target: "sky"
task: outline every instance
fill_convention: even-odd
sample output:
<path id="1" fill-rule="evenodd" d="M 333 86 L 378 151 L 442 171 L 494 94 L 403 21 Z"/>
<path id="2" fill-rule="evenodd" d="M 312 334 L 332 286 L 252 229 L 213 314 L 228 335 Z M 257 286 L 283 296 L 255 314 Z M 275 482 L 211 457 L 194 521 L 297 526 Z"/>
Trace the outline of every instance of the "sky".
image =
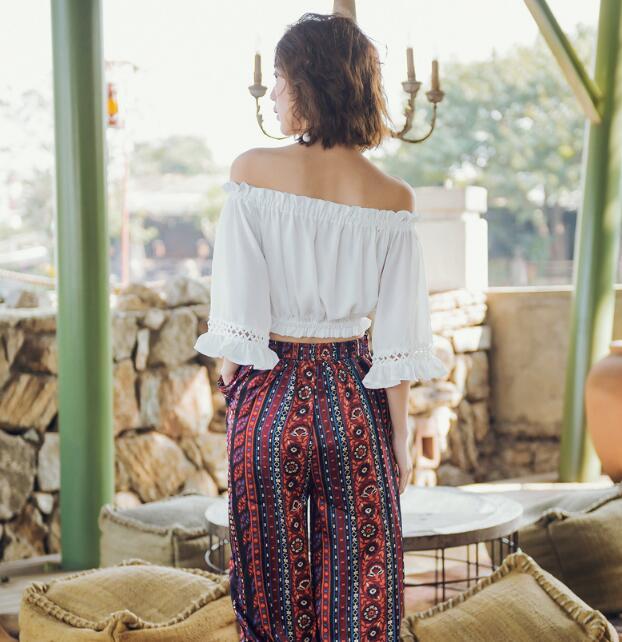
<path id="1" fill-rule="evenodd" d="M 253 81 L 254 51 L 262 53 L 262 83 L 268 87 L 264 98 L 260 100 L 265 126 L 272 135 L 281 135 L 269 95 L 273 85 L 273 49 L 288 24 L 295 22 L 305 11 L 331 13 L 333 0 L 276 0 L 261 3 L 254 0 L 102 0 L 105 61 L 115 61 L 113 68 L 120 81 L 120 100 L 133 104 L 136 117 L 127 125 L 133 142 L 160 139 L 173 134 L 190 134 L 204 137 L 217 163 L 226 165 L 240 153 L 251 147 L 288 145 L 294 139 L 272 140 L 261 133 L 255 120 L 255 104 L 247 88 Z M 360 28 L 373 40 L 381 53 L 385 89 L 394 123 L 401 125 L 400 105 L 404 95 L 400 83 L 406 76 L 406 46 L 413 46 L 417 79 L 423 82 L 416 105 L 423 109 L 424 95 L 429 88 L 431 59 L 438 58 L 442 88 L 444 62 L 488 59 L 493 49 L 500 54 L 517 44 L 529 44 L 537 36 L 537 27 L 523 0 L 358 0 L 357 17 Z M 52 87 L 50 0 L 0 0 L 0 90 Z M 597 26 L 599 0 L 549 0 L 549 4 L 565 32 L 570 33 L 578 22 Z M 130 61 L 137 69 L 124 65 L 119 61 Z"/>

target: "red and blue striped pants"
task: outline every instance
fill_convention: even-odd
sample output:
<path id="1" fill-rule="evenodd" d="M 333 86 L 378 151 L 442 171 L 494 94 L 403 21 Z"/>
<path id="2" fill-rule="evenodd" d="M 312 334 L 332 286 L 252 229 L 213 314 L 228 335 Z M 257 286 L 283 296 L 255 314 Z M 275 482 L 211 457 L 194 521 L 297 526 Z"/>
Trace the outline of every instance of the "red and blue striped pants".
<path id="1" fill-rule="evenodd" d="M 228 384 L 218 380 L 227 402 L 227 449 L 229 468 L 229 521 L 231 552 L 229 567 L 232 602 L 240 630 L 240 641 L 294 641 L 298 642 L 397 641 L 404 607 L 402 529 L 397 464 L 391 447 L 391 422 L 385 389 L 366 389 L 361 382 L 371 365 L 367 334 L 357 339 L 312 344 L 270 340 L 269 345 L 281 358 L 272 370 L 255 370 L 252 365 L 242 365 Z"/>

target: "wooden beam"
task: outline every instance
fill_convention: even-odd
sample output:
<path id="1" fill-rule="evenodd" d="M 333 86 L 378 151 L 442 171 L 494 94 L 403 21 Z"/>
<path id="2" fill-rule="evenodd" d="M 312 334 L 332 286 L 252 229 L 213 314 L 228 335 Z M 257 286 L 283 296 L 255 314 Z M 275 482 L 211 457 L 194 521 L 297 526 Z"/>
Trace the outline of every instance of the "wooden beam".
<path id="1" fill-rule="evenodd" d="M 600 107 L 602 116 L 600 123 L 586 121 L 582 166 L 582 202 L 578 215 L 575 243 L 570 336 L 567 359 L 561 442 L 560 481 L 587 481 L 596 479 L 600 471 L 600 465 L 593 448 L 586 425 L 584 395 L 587 375 L 593 363 L 608 353 L 612 338 L 615 301 L 615 279 L 622 224 L 622 5 L 619 0 L 601 0 L 594 68 L 596 84 L 603 89 L 603 99 Z"/>
<path id="2" fill-rule="evenodd" d="M 109 240 L 106 207 L 105 154 L 105 111 L 102 42 L 102 10 L 100 0 L 51 0 L 53 58 L 57 212 L 57 262 L 58 288 L 57 335 L 59 350 L 59 414 L 61 481 L 60 495 L 62 564 L 64 569 L 82 569 L 99 566 L 99 535 L 98 518 L 101 505 L 112 501 L 114 493 L 114 443 L 112 425 L 112 367 L 109 298 Z"/>
<path id="3" fill-rule="evenodd" d="M 596 83 L 591 79 L 579 57 L 557 21 L 545 0 L 524 0 L 527 7 L 536 21 L 541 33 L 551 50 L 577 99 L 582 110 L 587 118 L 594 123 L 600 123 L 602 118 L 601 104 L 602 100 L 602 93 Z"/>

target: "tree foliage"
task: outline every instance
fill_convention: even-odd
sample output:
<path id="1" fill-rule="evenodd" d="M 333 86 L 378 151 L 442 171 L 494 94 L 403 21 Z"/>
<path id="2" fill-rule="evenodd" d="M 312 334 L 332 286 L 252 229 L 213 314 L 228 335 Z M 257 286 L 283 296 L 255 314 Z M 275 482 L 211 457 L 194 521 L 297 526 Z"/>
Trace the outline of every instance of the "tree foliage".
<path id="1" fill-rule="evenodd" d="M 562 208 L 579 207 L 581 160 L 586 120 L 575 97 L 543 38 L 539 34 L 531 46 L 516 46 L 503 55 L 493 54 L 490 60 L 464 63 L 454 62 L 443 64 L 441 83 L 445 96 L 438 109 L 436 128 L 431 137 L 422 144 L 401 144 L 393 154 L 380 160 L 385 170 L 394 175 L 400 176 L 414 186 L 431 185 L 461 186 L 480 185 L 488 189 L 488 204 L 491 211 L 504 211 L 507 225 L 495 230 L 498 242 L 507 247 L 521 243 L 533 258 L 547 253 L 552 243 L 549 237 L 557 229 Z M 570 39 L 587 70 L 591 73 L 595 33 L 592 27 L 579 24 Z M 416 132 L 426 131 L 430 110 L 421 108 L 416 118 Z"/>

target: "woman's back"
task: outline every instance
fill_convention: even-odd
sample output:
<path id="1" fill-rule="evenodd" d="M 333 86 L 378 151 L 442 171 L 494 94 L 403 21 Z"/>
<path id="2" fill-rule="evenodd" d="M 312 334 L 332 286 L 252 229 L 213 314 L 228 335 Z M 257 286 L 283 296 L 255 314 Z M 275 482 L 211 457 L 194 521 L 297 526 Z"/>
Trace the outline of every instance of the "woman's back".
<path id="1" fill-rule="evenodd" d="M 297 143 L 279 148 L 253 148 L 238 156 L 231 166 L 231 177 L 234 181 L 339 203 L 383 210 L 414 210 L 415 204 L 413 191 L 409 185 L 400 179 L 385 174 L 358 151 L 338 145 L 330 149 L 325 149 L 318 143 L 303 147 Z"/>
<path id="2" fill-rule="evenodd" d="M 239 341 L 238 363 L 252 363 L 259 369 L 274 368 L 279 358 L 268 346 L 270 334 L 297 338 L 308 337 L 329 339 L 361 336 L 374 323 L 372 338 L 374 361 L 362 384 L 371 388 L 389 387 L 405 379 L 419 379 L 432 376 L 444 370 L 433 353 L 427 286 L 421 246 L 416 232 L 414 207 L 394 210 L 374 207 L 362 198 L 374 196 L 368 186 L 376 175 L 354 154 L 327 154 L 323 167 L 313 157 L 286 148 L 276 155 L 270 150 L 253 150 L 236 158 L 230 179 L 223 186 L 229 194 L 218 225 L 213 261 L 211 309 L 208 332 L 197 339 L 197 350 L 213 356 L 222 352 L 224 342 Z M 351 178 L 360 189 L 358 194 L 346 186 Z M 331 193 L 316 191 L 319 186 L 331 189 Z"/>

